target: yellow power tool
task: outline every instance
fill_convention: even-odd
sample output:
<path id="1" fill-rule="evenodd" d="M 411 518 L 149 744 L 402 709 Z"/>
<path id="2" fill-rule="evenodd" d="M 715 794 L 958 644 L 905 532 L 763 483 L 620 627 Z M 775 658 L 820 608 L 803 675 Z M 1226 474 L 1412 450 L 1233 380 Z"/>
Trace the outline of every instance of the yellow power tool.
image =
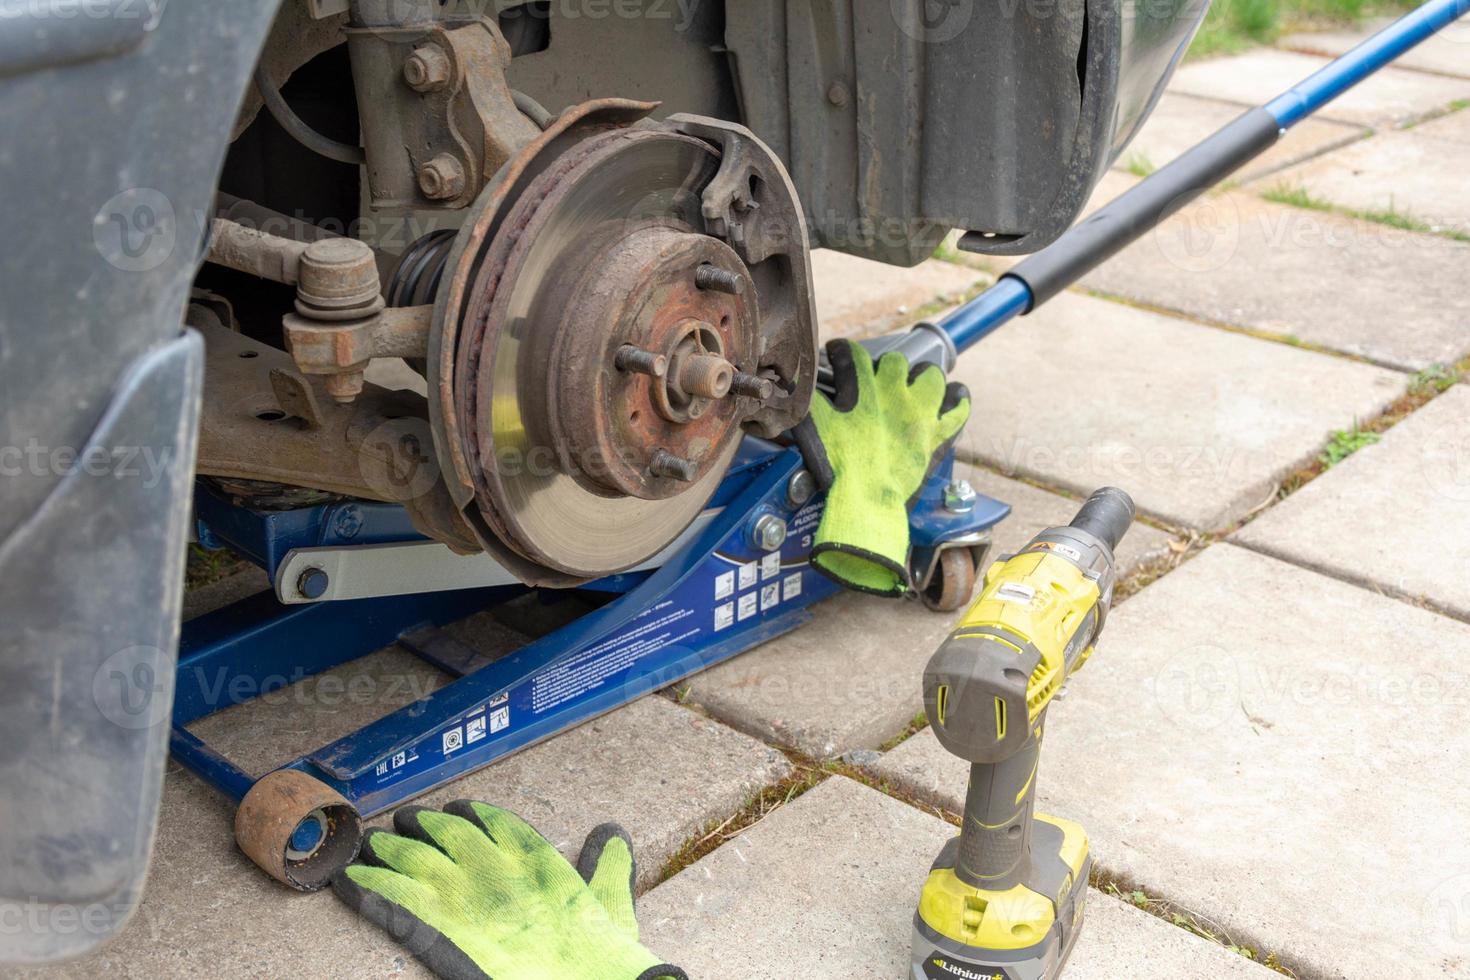
<path id="1" fill-rule="evenodd" d="M 1033 813 L 1037 769 L 1047 707 L 1068 677 L 1086 661 L 1106 620 L 1116 579 L 1114 551 L 1135 518 L 1134 502 L 1124 491 L 1109 487 L 1094 492 L 1069 525 L 1044 530 L 1018 553 L 989 567 L 981 595 L 929 662 L 924 675 L 924 702 L 932 727 L 944 748 L 972 764 L 960 835 L 948 842 L 930 869 L 915 917 L 911 980 L 1049 980 L 1059 975 L 1080 929 L 1091 861 L 1086 834 L 1075 822 Z"/>

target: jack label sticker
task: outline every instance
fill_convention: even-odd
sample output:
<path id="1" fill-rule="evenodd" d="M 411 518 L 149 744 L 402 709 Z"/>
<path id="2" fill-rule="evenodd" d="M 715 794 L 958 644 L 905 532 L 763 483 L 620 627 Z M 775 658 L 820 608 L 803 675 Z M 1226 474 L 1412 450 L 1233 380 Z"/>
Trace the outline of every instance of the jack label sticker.
<path id="1" fill-rule="evenodd" d="M 739 566 L 739 589 L 742 591 L 757 584 L 759 577 L 759 563 L 756 561 L 750 561 Z"/>

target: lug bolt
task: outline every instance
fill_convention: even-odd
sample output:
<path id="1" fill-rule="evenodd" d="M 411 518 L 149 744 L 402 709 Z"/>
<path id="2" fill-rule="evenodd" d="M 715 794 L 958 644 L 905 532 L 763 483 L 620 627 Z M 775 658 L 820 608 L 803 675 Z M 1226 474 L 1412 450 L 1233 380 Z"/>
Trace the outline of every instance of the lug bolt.
<path id="1" fill-rule="evenodd" d="M 666 377 L 668 365 L 666 357 L 639 348 L 633 345 L 622 345 L 615 354 L 615 367 L 619 370 L 642 374 L 655 378 Z"/>
<path id="2" fill-rule="evenodd" d="M 653 476 L 670 478 L 685 482 L 694 482 L 698 473 L 698 466 L 693 461 L 676 456 L 662 449 L 655 451 L 649 466 L 649 471 Z"/>
<path id="3" fill-rule="evenodd" d="M 757 519 L 752 528 L 752 539 L 755 546 L 762 551 L 771 552 L 778 550 L 785 541 L 788 531 L 786 521 L 779 517 L 771 514 L 766 514 Z"/>
<path id="4" fill-rule="evenodd" d="M 700 289 L 725 293 L 733 295 L 743 295 L 746 287 L 746 281 L 743 277 L 712 264 L 701 264 L 696 270 L 695 279 L 696 286 Z"/>
<path id="5" fill-rule="evenodd" d="M 774 394 L 775 386 L 772 381 L 758 376 L 744 373 L 738 373 L 733 376 L 730 391 L 735 394 L 763 401 L 770 399 Z"/>
<path id="6" fill-rule="evenodd" d="M 403 67 L 403 76 L 409 87 L 420 92 L 429 92 L 441 89 L 446 86 L 450 78 L 451 68 L 448 56 L 438 45 L 427 45 L 413 51 L 406 60 Z"/>
<path id="7" fill-rule="evenodd" d="M 731 390 L 735 373 L 732 365 L 721 356 L 704 354 L 683 357 L 678 364 L 678 385 L 686 394 L 713 399 L 723 399 Z"/>
<path id="8" fill-rule="evenodd" d="M 311 600 L 319 599 L 326 593 L 329 583 L 329 577 L 324 569 L 312 567 L 304 570 L 299 576 L 297 584 L 298 592 L 305 598 Z"/>
<path id="9" fill-rule="evenodd" d="M 465 175 L 463 167 L 459 160 L 451 154 L 445 153 L 436 156 L 421 167 L 418 173 L 419 184 L 424 196 L 432 200 L 450 200 L 458 197 L 463 193 L 465 186 Z"/>
<path id="10" fill-rule="evenodd" d="M 961 478 L 952 481 L 945 486 L 943 493 L 943 504 L 945 509 L 952 513 L 968 513 L 973 510 L 978 497 L 977 493 L 969 483 Z"/>

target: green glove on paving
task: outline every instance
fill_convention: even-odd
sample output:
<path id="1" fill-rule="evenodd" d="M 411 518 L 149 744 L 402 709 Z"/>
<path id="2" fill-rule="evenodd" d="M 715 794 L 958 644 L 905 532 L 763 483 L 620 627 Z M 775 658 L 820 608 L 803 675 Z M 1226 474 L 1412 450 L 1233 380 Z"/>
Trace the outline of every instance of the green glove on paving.
<path id="1" fill-rule="evenodd" d="M 846 587 L 887 596 L 901 596 L 909 590 L 909 509 L 930 473 L 969 419 L 970 395 L 961 383 L 948 383 L 940 366 L 929 364 L 910 369 L 905 356 L 894 351 L 884 355 L 876 364 L 858 343 L 840 339 L 826 345 L 834 377 L 835 397 L 829 400 L 821 391 L 814 395 L 810 415 L 793 432 L 818 485 L 828 490 L 826 506 L 811 554 L 812 566 Z"/>
<path id="2" fill-rule="evenodd" d="M 443 812 L 408 805 L 393 816 L 396 832 L 369 831 L 359 858 L 332 882 L 336 894 L 387 932 L 441 978 L 468 980 L 688 980 L 684 971 L 666 964 L 639 944 L 633 897 L 634 863 L 628 834 L 614 824 L 604 824 L 588 835 L 575 870 L 543 836 L 510 811 L 479 802 L 457 801 L 446 805 Z"/>

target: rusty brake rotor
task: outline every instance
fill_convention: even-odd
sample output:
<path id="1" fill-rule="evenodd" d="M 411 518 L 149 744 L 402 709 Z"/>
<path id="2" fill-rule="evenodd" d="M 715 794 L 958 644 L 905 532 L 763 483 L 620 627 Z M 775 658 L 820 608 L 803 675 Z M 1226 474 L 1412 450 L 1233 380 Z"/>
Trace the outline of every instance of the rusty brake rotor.
<path id="1" fill-rule="evenodd" d="M 700 191 L 718 169 L 718 155 L 707 142 L 659 129 L 628 129 L 588 137 L 560 156 L 518 196 L 480 265 L 468 296 L 455 370 L 456 409 L 475 480 L 475 504 L 498 538 L 531 562 L 573 577 L 595 577 L 628 568 L 660 551 L 698 515 L 720 481 L 740 439 L 740 422 L 759 411 L 771 384 L 757 375 L 759 334 L 753 286 L 738 255 L 703 229 Z"/>

